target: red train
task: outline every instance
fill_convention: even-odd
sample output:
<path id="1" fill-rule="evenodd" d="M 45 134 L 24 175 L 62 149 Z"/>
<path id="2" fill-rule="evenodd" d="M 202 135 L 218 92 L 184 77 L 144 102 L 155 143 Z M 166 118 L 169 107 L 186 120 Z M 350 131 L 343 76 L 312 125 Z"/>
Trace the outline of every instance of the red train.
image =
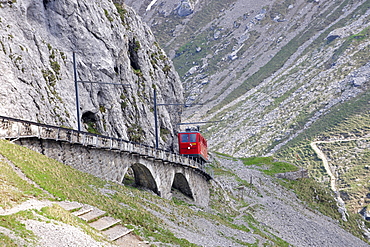
<path id="1" fill-rule="evenodd" d="M 198 160 L 202 163 L 208 162 L 208 158 L 207 143 L 206 139 L 200 134 L 199 129 L 199 128 L 195 129 L 187 129 L 185 130 L 187 131 L 178 133 L 179 153 L 184 156 L 193 157 Z"/>

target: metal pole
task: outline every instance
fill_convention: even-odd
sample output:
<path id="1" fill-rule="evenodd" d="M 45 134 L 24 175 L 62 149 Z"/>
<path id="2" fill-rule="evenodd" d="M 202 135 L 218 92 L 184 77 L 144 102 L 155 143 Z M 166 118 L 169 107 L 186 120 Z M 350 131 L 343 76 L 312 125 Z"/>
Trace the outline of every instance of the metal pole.
<path id="1" fill-rule="evenodd" d="M 77 77 L 77 69 L 76 65 L 75 52 L 73 52 L 73 58 L 74 76 L 75 87 L 76 101 L 77 119 L 78 131 L 81 131 L 80 114 L 79 96 L 78 84 Z"/>
<path id="2" fill-rule="evenodd" d="M 155 126 L 155 148 L 158 149 L 158 127 L 157 110 L 157 104 L 156 93 L 156 89 L 154 89 L 154 110 Z"/>

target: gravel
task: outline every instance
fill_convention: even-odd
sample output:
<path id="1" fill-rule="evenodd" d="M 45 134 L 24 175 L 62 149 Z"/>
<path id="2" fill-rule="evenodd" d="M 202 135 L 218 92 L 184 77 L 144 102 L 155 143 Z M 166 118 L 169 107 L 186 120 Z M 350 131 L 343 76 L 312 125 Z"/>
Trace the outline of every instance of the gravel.
<path id="1" fill-rule="evenodd" d="M 23 222 L 28 230 L 30 230 L 38 237 L 38 241 L 37 246 L 47 247 L 51 246 L 66 247 L 95 247 L 110 246 L 114 246 L 107 243 L 103 243 L 95 241 L 92 237 L 88 235 L 81 230 L 75 227 L 60 222 L 56 223 L 48 223 L 35 220 L 27 220 Z"/>

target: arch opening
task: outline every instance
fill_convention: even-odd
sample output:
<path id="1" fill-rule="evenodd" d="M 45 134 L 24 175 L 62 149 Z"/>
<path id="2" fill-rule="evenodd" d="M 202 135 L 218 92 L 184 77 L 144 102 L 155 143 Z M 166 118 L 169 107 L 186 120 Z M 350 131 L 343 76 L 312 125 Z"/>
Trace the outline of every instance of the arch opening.
<path id="1" fill-rule="evenodd" d="M 175 197 L 178 197 L 181 196 L 176 193 L 176 190 L 180 192 L 187 197 L 187 199 L 195 200 L 194 199 L 193 194 L 190 187 L 188 182 L 184 175 L 181 173 L 176 173 L 174 177 L 174 180 L 172 186 L 172 192 Z M 185 198 L 181 198 L 179 199 L 183 199 Z"/>
<path id="2" fill-rule="evenodd" d="M 160 196 L 157 185 L 153 176 L 149 169 L 143 165 L 139 163 L 135 163 L 130 167 L 126 173 L 122 182 L 123 184 L 131 186 L 138 188 L 142 187 L 150 190 Z"/>

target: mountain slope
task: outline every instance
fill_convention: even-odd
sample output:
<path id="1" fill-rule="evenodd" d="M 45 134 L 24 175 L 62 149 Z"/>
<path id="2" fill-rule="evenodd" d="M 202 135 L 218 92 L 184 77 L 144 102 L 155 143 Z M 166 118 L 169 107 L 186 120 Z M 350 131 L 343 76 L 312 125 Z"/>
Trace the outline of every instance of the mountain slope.
<path id="1" fill-rule="evenodd" d="M 224 1 L 188 1 L 193 8 L 193 13 L 186 16 L 179 16 L 177 5 L 164 1 L 153 5 L 149 11 L 142 6 L 148 6 L 149 1 L 142 1 L 139 9 L 138 4 L 132 4 L 152 27 L 155 33 L 160 33 L 161 41 L 173 60 L 186 88 L 187 100 L 206 103 L 202 106 L 189 107 L 185 112 L 189 120 L 224 120 L 204 128 L 212 149 L 238 156 L 263 155 L 276 152 L 281 146 L 309 127 L 314 122 L 329 111 L 334 105 L 339 104 L 359 95 L 368 89 L 368 51 L 369 1 L 308 1 L 304 0 L 288 1 Z"/>
<path id="2" fill-rule="evenodd" d="M 241 157 L 260 156 L 271 156 L 308 169 L 309 175 L 329 187 L 330 181 L 335 183 L 337 200 L 343 200 L 348 211 L 355 213 L 366 211 L 369 195 L 367 178 L 368 148 L 368 126 L 370 66 L 369 57 L 369 13 L 370 1 L 339 0 L 335 1 L 286 0 L 246 1 L 231 0 L 227 1 L 210 0 L 190 1 L 142 1 L 138 2 L 127 0 L 128 5 L 133 6 L 154 31 L 174 62 L 184 84 L 187 102 L 203 102 L 203 106 L 194 106 L 186 108 L 185 115 L 190 123 L 202 120 L 220 121 L 201 127 L 208 140 L 211 150 Z M 310 146 L 316 142 L 329 164 L 329 170 L 324 169 L 324 163 Z"/>

